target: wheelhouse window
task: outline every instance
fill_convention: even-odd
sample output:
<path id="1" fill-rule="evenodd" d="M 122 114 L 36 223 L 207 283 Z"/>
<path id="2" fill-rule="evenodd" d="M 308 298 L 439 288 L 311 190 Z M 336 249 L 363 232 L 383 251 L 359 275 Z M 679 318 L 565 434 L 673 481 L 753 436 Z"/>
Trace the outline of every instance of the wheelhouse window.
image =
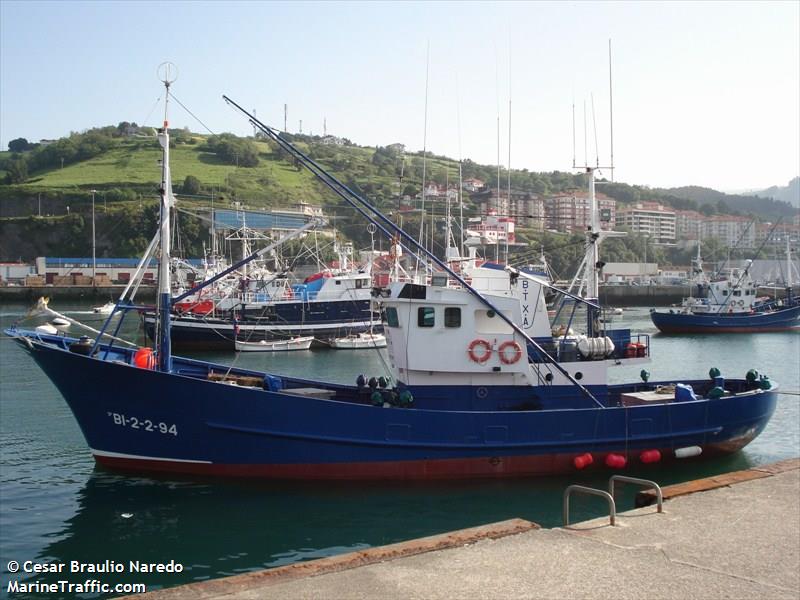
<path id="1" fill-rule="evenodd" d="M 444 313 L 444 323 L 445 327 L 452 328 L 457 328 L 461 326 L 461 309 L 458 307 L 446 307 Z"/>
<path id="2" fill-rule="evenodd" d="M 395 307 L 387 307 L 384 313 L 384 319 L 386 323 L 389 327 L 395 328 L 399 328 L 399 322 L 397 310 Z"/>
<path id="3" fill-rule="evenodd" d="M 435 323 L 435 309 L 432 307 L 418 307 L 418 327 L 425 328 L 430 328 L 434 327 Z"/>

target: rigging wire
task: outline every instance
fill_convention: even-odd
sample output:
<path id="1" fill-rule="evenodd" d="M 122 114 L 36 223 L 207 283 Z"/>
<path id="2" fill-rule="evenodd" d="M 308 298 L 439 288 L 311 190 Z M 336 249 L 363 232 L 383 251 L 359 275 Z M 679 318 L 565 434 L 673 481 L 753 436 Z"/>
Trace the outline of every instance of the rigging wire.
<path id="1" fill-rule="evenodd" d="M 179 105 L 212 135 L 216 135 L 209 127 L 205 125 L 205 123 L 201 120 L 178 99 L 172 92 L 168 92 L 169 96 L 173 98 Z"/>
<path id="2" fill-rule="evenodd" d="M 142 125 L 145 126 L 145 125 L 152 115 L 155 110 L 159 104 L 161 100 L 161 96 L 159 96 L 155 102 L 145 118 L 142 122 Z"/>

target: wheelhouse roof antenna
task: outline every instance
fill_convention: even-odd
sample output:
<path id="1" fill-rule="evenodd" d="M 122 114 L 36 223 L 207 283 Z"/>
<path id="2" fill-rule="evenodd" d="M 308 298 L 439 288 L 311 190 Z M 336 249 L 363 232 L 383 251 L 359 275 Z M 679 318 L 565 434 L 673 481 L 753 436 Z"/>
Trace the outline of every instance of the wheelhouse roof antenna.
<path id="1" fill-rule="evenodd" d="M 614 149 L 613 122 L 613 98 L 612 75 L 612 64 L 611 43 L 611 39 L 609 39 L 608 44 L 609 68 L 609 98 L 610 120 L 610 161 L 611 181 L 614 182 L 614 154 L 613 147 Z"/>

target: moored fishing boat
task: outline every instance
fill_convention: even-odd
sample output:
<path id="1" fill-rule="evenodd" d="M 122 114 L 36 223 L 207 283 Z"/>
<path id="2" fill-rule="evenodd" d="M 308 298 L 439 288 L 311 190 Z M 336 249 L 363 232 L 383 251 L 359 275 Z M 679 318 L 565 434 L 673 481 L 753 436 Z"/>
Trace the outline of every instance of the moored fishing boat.
<path id="1" fill-rule="evenodd" d="M 800 328 L 800 298 L 794 295 L 791 278 L 791 260 L 787 244 L 787 274 L 788 279 L 785 299 L 758 299 L 757 288 L 750 275 L 750 260 L 744 269 L 729 269 L 725 276 L 708 278 L 703 270 L 699 243 L 697 255 L 693 262 L 697 295 L 684 299 L 680 308 L 663 311 L 652 309 L 649 314 L 653 323 L 662 333 L 674 334 L 687 333 L 754 333 L 784 331 Z"/>
<path id="2" fill-rule="evenodd" d="M 776 406 L 776 387 L 765 377 L 654 382 L 642 381 L 610 386 L 607 379 L 608 368 L 627 359 L 634 362 L 647 358 L 647 337 L 641 354 L 628 352 L 634 342 L 620 343 L 625 355 L 594 324 L 599 307 L 588 299 L 571 298 L 587 318 L 583 352 L 552 336 L 542 294 L 534 288 L 536 280 L 509 269 L 499 272 L 508 288 L 484 295 L 361 198 L 267 126 L 248 113 L 251 122 L 384 233 L 401 237 L 406 250 L 421 253 L 440 267 L 459 287 L 397 282 L 376 292 L 388 341 L 388 377 L 359 377 L 352 386 L 262 372 L 172 356 L 170 342 L 172 303 L 169 268 L 170 196 L 169 173 L 169 136 L 166 120 L 158 135 L 165 156 L 162 162 L 159 292 L 155 348 L 122 347 L 113 339 L 79 340 L 16 328 L 6 330 L 33 358 L 66 399 L 97 462 L 118 469 L 252 477 L 343 479 L 493 477 L 562 473 L 584 468 L 620 468 L 630 463 L 650 464 L 738 450 L 763 431 Z M 672 394 L 657 393 L 676 383 Z M 116 308 L 130 309 L 122 298 Z"/>
<path id="3" fill-rule="evenodd" d="M 177 348 L 208 349 L 233 349 L 236 336 L 252 342 L 284 340 L 288 337 L 312 337 L 322 345 L 333 338 L 366 332 L 381 325 L 370 304 L 371 276 L 368 268 L 359 268 L 351 262 L 352 247 L 335 245 L 339 260 L 337 269 L 325 268 L 299 282 L 292 282 L 285 273 L 273 273 L 262 267 L 248 270 L 225 269 L 226 275 L 200 291 L 182 291 L 174 297 L 171 329 L 173 346 Z M 142 315 L 146 331 L 152 339 L 156 331 L 157 315 L 152 311 Z M 312 229 L 323 222 L 317 218 L 296 231 Z M 243 238 L 243 258 L 250 254 L 247 238 Z M 273 250 L 281 245 L 280 241 L 268 246 Z"/>

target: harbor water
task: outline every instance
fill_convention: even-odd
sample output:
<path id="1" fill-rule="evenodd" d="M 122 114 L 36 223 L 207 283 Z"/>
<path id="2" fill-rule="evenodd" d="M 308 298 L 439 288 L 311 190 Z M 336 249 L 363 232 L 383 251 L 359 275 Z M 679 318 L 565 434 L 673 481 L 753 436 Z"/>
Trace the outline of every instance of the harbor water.
<path id="1" fill-rule="evenodd" d="M 8 593 L 8 561 L 101 563 L 137 561 L 182 564 L 183 572 L 139 574 L 133 579 L 128 572 L 92 575 L 106 583 L 141 581 L 149 590 L 288 564 L 516 517 L 548 526 L 560 526 L 563 489 L 572 482 L 605 488 L 608 475 L 577 472 L 568 477 L 446 482 L 314 483 L 234 481 L 122 475 L 96 468 L 79 429 L 59 394 L 23 350 L 4 336 L 0 346 L 0 597 L 18 597 Z M 644 307 L 627 309 L 612 325 L 651 334 L 652 363 L 645 366 L 654 381 L 706 378 L 710 367 L 718 367 L 724 376 L 741 378 L 751 367 L 770 377 L 783 391 L 775 415 L 762 435 L 738 454 L 718 459 L 692 459 L 668 469 L 630 468 L 628 474 L 653 479 L 664 485 L 800 456 L 800 332 L 690 336 L 658 335 Z M 386 375 L 385 355 L 374 350 L 356 351 L 311 350 L 287 353 L 194 353 L 205 359 L 284 374 L 351 383 L 358 374 Z M 606 510 L 600 499 L 575 497 L 572 501 L 572 522 L 600 515 Z M 85 305 L 63 304 L 56 309 L 96 327 L 103 321 Z M 28 306 L 0 305 L 0 323 L 4 328 L 20 320 Z M 85 581 L 87 574 L 28 574 L 30 581 Z M 642 365 L 612 369 L 612 383 L 638 379 Z M 129 317 L 127 337 L 138 341 L 135 318 Z M 634 490 L 628 490 L 618 509 L 631 508 Z"/>

